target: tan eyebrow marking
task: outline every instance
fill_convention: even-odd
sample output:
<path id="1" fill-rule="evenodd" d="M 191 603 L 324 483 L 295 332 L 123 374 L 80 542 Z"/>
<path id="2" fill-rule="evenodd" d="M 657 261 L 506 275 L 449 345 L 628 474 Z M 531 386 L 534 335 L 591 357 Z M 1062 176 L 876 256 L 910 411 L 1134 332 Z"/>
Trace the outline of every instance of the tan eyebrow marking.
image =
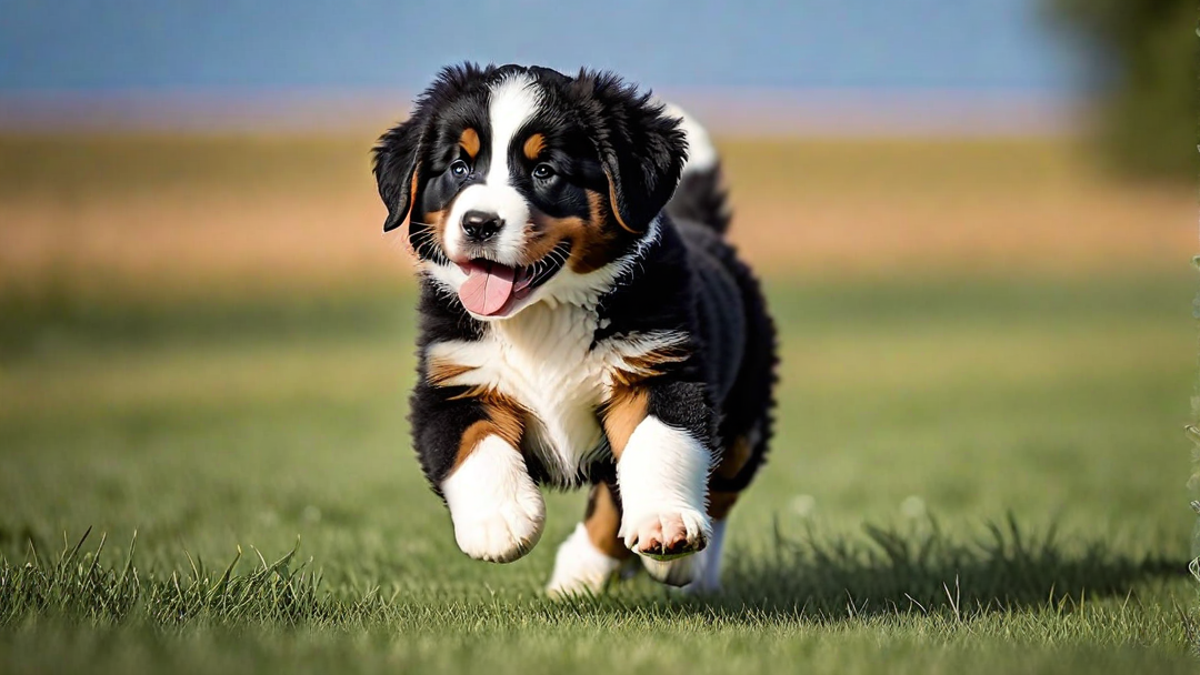
<path id="1" fill-rule="evenodd" d="M 473 159 L 478 155 L 481 145 L 479 136 L 476 130 L 468 127 L 464 129 L 460 137 L 459 142 L 460 147 Z"/>
<path id="2" fill-rule="evenodd" d="M 536 159 L 545 148 L 546 144 L 544 135 L 540 133 L 535 133 L 527 139 L 523 146 L 523 151 L 526 158 L 532 161 Z"/>

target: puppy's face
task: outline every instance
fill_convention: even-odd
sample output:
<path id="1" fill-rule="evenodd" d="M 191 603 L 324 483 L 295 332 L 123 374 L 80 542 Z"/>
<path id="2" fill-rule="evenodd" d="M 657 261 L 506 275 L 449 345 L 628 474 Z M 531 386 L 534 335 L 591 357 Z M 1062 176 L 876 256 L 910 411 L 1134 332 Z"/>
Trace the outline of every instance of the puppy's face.
<path id="1" fill-rule="evenodd" d="M 384 230 L 393 230 L 409 216 L 409 241 L 423 271 L 456 295 L 466 310 L 481 321 L 507 318 L 545 297 L 569 301 L 573 294 L 601 291 L 612 275 L 600 274 L 636 246 L 673 191 L 685 158 L 686 144 L 675 119 L 665 116 L 660 108 L 611 75 L 582 72 L 575 79 L 547 69 L 512 66 L 480 68 L 469 65 L 446 69 L 418 101 L 413 117 L 384 135 L 375 149 L 375 174 L 389 214 Z"/>

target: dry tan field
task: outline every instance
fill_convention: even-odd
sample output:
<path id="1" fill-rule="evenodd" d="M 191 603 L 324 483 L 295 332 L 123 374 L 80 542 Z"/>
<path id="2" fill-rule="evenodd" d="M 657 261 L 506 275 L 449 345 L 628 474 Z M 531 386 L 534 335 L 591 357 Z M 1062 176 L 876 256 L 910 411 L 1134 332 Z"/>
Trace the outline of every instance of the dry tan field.
<path id="1" fill-rule="evenodd" d="M 36 295 L 48 289 L 74 294 L 238 293 L 275 288 L 328 289 L 409 278 L 402 239 L 380 233 L 384 210 L 375 193 L 369 165 L 370 133 L 357 138 L 230 137 L 0 138 L 0 288 Z M 763 270 L 798 277 L 973 275 L 1102 275 L 1147 272 L 1184 265 L 1196 247 L 1195 198 L 1187 188 L 1125 184 L 1099 174 L 1076 143 L 1068 140 L 727 140 L 722 143 L 735 210 L 734 237 L 751 260 Z"/>

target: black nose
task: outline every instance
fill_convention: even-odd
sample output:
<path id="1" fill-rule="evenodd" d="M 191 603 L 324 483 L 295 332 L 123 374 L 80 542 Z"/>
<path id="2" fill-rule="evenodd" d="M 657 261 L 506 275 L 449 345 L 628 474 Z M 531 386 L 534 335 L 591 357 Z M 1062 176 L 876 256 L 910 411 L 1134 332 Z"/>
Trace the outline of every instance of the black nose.
<path id="1" fill-rule="evenodd" d="M 496 213 L 492 213 L 472 210 L 465 213 L 462 219 L 462 227 L 468 238 L 473 241 L 478 242 L 486 241 L 494 236 L 503 227 L 503 222 Z"/>

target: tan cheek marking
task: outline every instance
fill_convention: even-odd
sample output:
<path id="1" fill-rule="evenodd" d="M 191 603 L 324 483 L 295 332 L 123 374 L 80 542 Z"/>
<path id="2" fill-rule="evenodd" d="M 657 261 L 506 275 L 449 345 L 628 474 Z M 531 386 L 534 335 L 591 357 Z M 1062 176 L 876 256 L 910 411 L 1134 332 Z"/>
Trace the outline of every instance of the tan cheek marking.
<path id="1" fill-rule="evenodd" d="M 589 221 L 583 224 L 574 240 L 570 264 L 572 270 L 579 274 L 586 274 L 602 267 L 612 261 L 615 256 L 614 245 L 618 238 L 618 232 L 610 229 L 605 213 L 606 205 L 606 197 L 599 192 L 588 190 L 587 197 L 589 208 Z"/>
<path id="2" fill-rule="evenodd" d="M 621 387 L 615 390 L 603 410 L 603 425 L 615 458 L 619 459 L 636 427 L 647 415 L 649 394 L 642 388 Z"/>
<path id="3" fill-rule="evenodd" d="M 519 449 L 523 432 L 523 423 L 520 407 L 506 397 L 495 394 L 486 394 L 481 396 L 486 418 L 470 425 L 462 435 L 454 464 L 454 469 L 459 466 L 488 435 L 496 435 L 506 441 L 515 449 Z"/>
<path id="4" fill-rule="evenodd" d="M 545 147 L 545 138 L 543 134 L 539 133 L 535 133 L 527 139 L 523 146 L 523 151 L 525 156 L 528 160 L 533 161 L 537 159 Z"/>
<path id="5" fill-rule="evenodd" d="M 410 210 L 409 229 L 410 235 L 404 238 L 406 249 L 415 256 L 416 252 L 413 248 L 411 235 L 420 230 L 413 230 L 414 226 L 431 231 L 433 241 L 439 244 L 442 240 L 446 212 L 441 210 L 420 214 L 415 210 Z"/>
<path id="6" fill-rule="evenodd" d="M 589 214 L 592 224 L 599 228 L 603 227 L 607 220 L 604 214 L 604 197 L 598 191 L 590 190 L 586 190 L 589 207 Z"/>
<path id="7" fill-rule="evenodd" d="M 569 238 L 574 241 L 586 227 L 584 221 L 577 217 L 553 218 L 539 212 L 534 212 L 531 217 L 533 227 L 528 233 L 527 241 L 523 254 L 522 264 L 531 264 L 545 257 L 562 241 Z"/>
<path id="8" fill-rule="evenodd" d="M 459 145 L 468 155 L 473 161 L 478 154 L 481 147 L 479 136 L 475 129 L 471 128 L 466 128 L 462 133 L 459 140 Z"/>
<path id="9" fill-rule="evenodd" d="M 439 210 L 425 214 L 425 224 L 432 228 L 438 243 L 444 241 L 444 230 L 446 221 L 447 212 L 443 210 Z"/>
<path id="10" fill-rule="evenodd" d="M 601 483 L 593 487 L 590 494 L 584 520 L 589 539 L 596 548 L 610 557 L 623 560 L 631 556 L 632 552 L 624 546 L 618 534 L 622 514 L 616 500 L 607 484 Z"/>
<path id="11" fill-rule="evenodd" d="M 543 258 L 561 241 L 569 238 L 572 242 L 572 251 L 567 265 L 577 274 L 587 274 L 612 262 L 616 254 L 615 246 L 620 238 L 620 232 L 608 226 L 609 219 L 606 214 L 607 202 L 604 195 L 595 191 L 587 190 L 588 208 L 588 220 L 577 217 L 554 218 L 535 212 L 531 219 L 534 226 L 528 237 L 523 264 L 530 264 Z"/>

